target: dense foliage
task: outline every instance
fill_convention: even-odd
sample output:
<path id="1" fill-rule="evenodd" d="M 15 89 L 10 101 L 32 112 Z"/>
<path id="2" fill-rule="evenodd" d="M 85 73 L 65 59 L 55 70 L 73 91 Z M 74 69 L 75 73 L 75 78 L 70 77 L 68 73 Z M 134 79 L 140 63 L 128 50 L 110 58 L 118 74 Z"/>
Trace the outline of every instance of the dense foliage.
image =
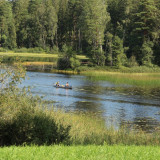
<path id="1" fill-rule="evenodd" d="M 25 71 L 19 63 L 16 67 L 3 66 L 0 71 L 0 146 L 12 145 L 33 144 L 41 145 L 44 144 L 48 145 L 51 144 L 65 143 L 69 142 L 69 132 L 70 126 L 63 127 L 63 125 L 56 123 L 55 119 L 48 110 L 46 110 L 42 104 L 40 99 L 32 96 L 29 91 L 29 90 L 25 88 L 21 89 L 18 86 L 25 77 Z"/>
<path id="2" fill-rule="evenodd" d="M 12 49 L 25 47 L 26 48 L 32 48 L 39 47 L 45 50 L 62 50 L 64 45 L 71 47 L 76 53 L 83 53 L 90 57 L 94 64 L 103 66 L 104 65 L 109 65 L 118 67 L 122 66 L 141 65 L 152 66 L 153 64 L 160 65 L 160 0 L 46 0 L 0 0 L 0 47 Z"/>

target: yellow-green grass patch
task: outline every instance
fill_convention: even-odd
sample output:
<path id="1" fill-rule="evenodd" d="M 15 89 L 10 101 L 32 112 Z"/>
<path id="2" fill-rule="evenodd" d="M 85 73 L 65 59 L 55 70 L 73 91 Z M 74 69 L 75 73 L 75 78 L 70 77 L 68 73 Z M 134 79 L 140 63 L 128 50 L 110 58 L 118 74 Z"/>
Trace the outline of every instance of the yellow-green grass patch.
<path id="1" fill-rule="evenodd" d="M 15 53 L 9 52 L 7 53 L 0 53 L 0 56 L 9 56 L 13 57 L 11 56 L 18 57 L 53 57 L 58 58 L 58 54 L 53 54 L 39 53 Z"/>
<path id="2" fill-rule="evenodd" d="M 30 146 L 20 147 L 16 147 L 16 146 L 0 148 L 0 159 L 3 160 L 53 160 L 51 159 L 58 160 L 123 160 L 154 160 L 158 160 L 160 156 L 160 147 L 142 146 L 118 146 L 120 145 L 112 146 L 106 146 L 108 145 L 98 146 L 93 145 L 85 146 L 61 146 L 56 145 L 54 146 L 43 146 L 37 147 L 39 146 L 34 146 L 28 147 Z"/>
<path id="3" fill-rule="evenodd" d="M 11 56 L 18 57 L 45 57 L 58 58 L 58 54 L 54 54 L 40 53 L 21 53 L 7 52 L 0 52 L 0 56 L 9 56 L 13 57 Z M 76 57 L 79 59 L 88 59 L 86 56 L 82 55 L 77 55 Z"/>
<path id="4" fill-rule="evenodd" d="M 92 71 L 88 72 L 83 72 L 82 74 L 89 76 L 91 79 L 96 80 L 104 80 L 109 81 L 116 84 L 127 84 L 135 86 L 145 87 L 149 88 L 150 86 L 151 88 L 160 87 L 160 73 L 126 73 L 116 72 L 98 71 Z"/>
<path id="5" fill-rule="evenodd" d="M 34 65 L 38 66 L 45 65 L 53 65 L 53 62 L 23 62 L 22 65 L 27 66 Z M 14 64 L 16 64 L 15 62 Z M 55 64 L 55 63 L 54 62 L 54 64 Z"/>

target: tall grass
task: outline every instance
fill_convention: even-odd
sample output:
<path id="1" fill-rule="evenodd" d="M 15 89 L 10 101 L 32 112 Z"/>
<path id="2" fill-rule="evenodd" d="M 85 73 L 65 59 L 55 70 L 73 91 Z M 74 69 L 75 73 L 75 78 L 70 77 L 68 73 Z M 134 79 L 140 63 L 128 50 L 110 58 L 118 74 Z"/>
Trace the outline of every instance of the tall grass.
<path id="1" fill-rule="evenodd" d="M 48 110 L 45 106 L 40 99 L 35 99 L 35 98 L 20 94 L 16 95 L 11 95 L 1 95 L 0 98 L 0 146 L 11 145 L 21 145 L 25 143 L 28 144 L 35 144 L 39 145 L 60 143 L 76 145 L 88 145 L 90 144 L 103 145 L 104 143 L 110 145 L 118 144 L 129 145 L 160 145 L 160 131 L 158 130 L 151 134 L 148 134 L 144 132 L 137 132 L 133 131 L 126 127 L 121 128 L 118 130 L 116 130 L 112 127 L 107 127 L 103 119 L 100 118 L 93 114 L 75 113 L 68 112 L 67 113 L 53 109 Z"/>
<path id="2" fill-rule="evenodd" d="M 103 120 L 93 114 L 89 115 L 82 113 L 66 113 L 59 111 L 41 109 L 38 103 L 33 100 L 31 101 L 32 98 L 30 96 L 30 100 L 24 96 L 8 96 L 1 98 L 0 119 L 0 145 L 12 145 L 17 144 L 17 145 L 25 143 L 30 144 L 52 144 L 62 142 L 69 144 L 82 145 L 94 144 L 101 145 L 105 143 L 111 145 L 115 144 L 136 145 L 160 145 L 160 136 L 158 131 L 152 134 L 147 134 L 143 132 L 136 133 L 128 130 L 124 128 L 116 130 L 111 127 L 107 128 Z"/>
<path id="3" fill-rule="evenodd" d="M 156 66 L 150 67 L 144 66 L 140 66 L 126 67 L 122 67 L 118 68 L 114 66 L 96 66 L 92 65 L 92 66 L 89 67 L 88 65 L 88 67 L 86 66 L 82 68 L 82 71 L 88 71 L 88 72 L 93 70 L 96 71 L 102 71 L 106 72 L 106 71 L 110 72 L 114 72 L 129 73 L 159 73 L 160 71 L 160 67 Z"/>
<path id="4" fill-rule="evenodd" d="M 22 65 L 29 71 L 53 71 L 51 70 L 56 69 L 57 65 L 57 63 L 55 62 L 23 62 Z M 14 64 L 16 64 L 15 62 Z"/>
<path id="5" fill-rule="evenodd" d="M 86 75 L 92 80 L 100 80 L 107 81 L 111 82 L 115 84 L 127 84 L 140 87 L 149 88 L 153 88 L 160 87 L 160 73 L 127 73 L 115 72 L 97 71 L 92 71 L 88 72 L 83 72 L 82 74 Z"/>
<path id="6" fill-rule="evenodd" d="M 154 133 L 150 134 L 140 131 L 134 131 L 130 129 L 125 126 L 117 130 L 114 129 L 112 125 L 111 127 L 105 125 L 104 121 L 100 118 L 95 116 L 96 115 L 90 114 L 90 115 L 82 113 L 74 114 L 76 113 L 64 113 L 59 111 L 57 112 L 53 112 L 56 122 L 60 123 L 65 126 L 71 126 L 70 133 L 69 131 L 70 136 L 71 144 L 77 145 L 81 145 L 94 144 L 101 145 L 105 143 L 109 145 L 117 144 L 130 145 L 160 145 L 160 139 L 159 130 L 158 130 Z"/>

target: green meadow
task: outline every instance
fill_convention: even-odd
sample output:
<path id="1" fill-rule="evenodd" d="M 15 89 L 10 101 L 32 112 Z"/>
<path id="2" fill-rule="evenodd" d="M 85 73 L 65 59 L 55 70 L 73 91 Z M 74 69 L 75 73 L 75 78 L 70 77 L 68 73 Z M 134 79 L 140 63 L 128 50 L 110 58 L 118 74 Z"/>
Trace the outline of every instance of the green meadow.
<path id="1" fill-rule="evenodd" d="M 0 148 L 0 160 L 53 160 L 51 159 L 58 160 L 158 160 L 160 156 L 160 147 L 140 146 L 120 146 L 122 145 L 109 146 L 105 145 L 101 146 L 92 145 L 84 146 L 71 146 L 56 145 L 52 146 L 33 146 L 29 147 L 29 146 L 20 147 L 16 147 L 16 146 Z"/>

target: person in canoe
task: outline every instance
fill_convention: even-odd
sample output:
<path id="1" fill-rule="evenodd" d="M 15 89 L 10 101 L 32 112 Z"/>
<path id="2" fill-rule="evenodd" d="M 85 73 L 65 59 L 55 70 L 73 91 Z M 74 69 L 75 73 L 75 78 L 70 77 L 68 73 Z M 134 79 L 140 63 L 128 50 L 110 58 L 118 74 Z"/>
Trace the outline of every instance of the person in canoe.
<path id="1" fill-rule="evenodd" d="M 56 82 L 56 86 L 59 86 L 59 82 L 60 81 Z"/>
<path id="2" fill-rule="evenodd" d="M 65 86 L 68 87 L 69 87 L 69 83 L 67 82 Z"/>

